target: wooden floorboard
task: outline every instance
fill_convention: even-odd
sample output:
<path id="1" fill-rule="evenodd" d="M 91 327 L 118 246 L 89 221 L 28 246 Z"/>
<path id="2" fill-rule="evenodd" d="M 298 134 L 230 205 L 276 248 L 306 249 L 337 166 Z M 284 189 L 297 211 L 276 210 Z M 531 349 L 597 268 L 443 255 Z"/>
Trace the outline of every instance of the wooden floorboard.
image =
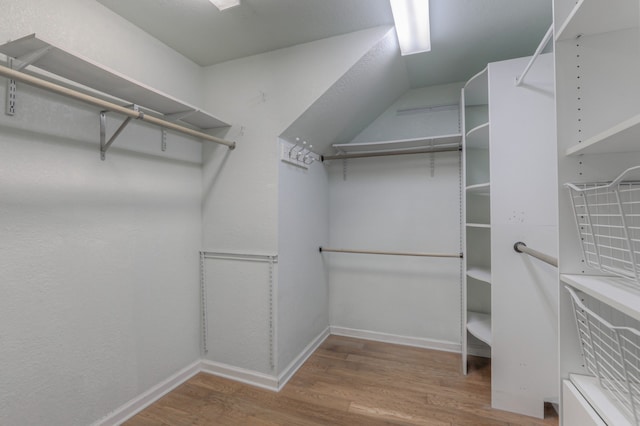
<path id="1" fill-rule="evenodd" d="M 460 355 L 456 354 L 330 335 L 279 393 L 269 391 L 203 373 L 197 375 L 125 423 L 129 426 L 169 425 L 173 426 L 202 425 L 296 425 L 304 426 L 331 425 L 367 426 L 386 425 L 473 426 L 529 426 L 558 425 L 558 419 L 552 409 L 548 409 L 546 419 L 538 419 L 492 409 L 490 384 L 491 368 L 489 360 L 471 357 L 469 375 L 463 376 L 460 371 Z"/>

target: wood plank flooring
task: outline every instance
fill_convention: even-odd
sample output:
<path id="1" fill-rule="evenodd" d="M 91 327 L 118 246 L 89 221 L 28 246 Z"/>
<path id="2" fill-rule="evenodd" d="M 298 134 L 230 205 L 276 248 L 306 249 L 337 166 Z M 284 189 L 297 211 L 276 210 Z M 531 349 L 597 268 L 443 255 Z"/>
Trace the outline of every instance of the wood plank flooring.
<path id="1" fill-rule="evenodd" d="M 463 376 L 460 371 L 460 355 L 436 351 L 336 336 L 329 336 L 279 394 L 203 373 L 197 375 L 127 422 L 127 426 L 169 425 L 173 426 L 200 425 L 333 425 L 366 426 L 387 425 L 475 426 L 487 425 L 504 426 L 524 425 L 529 426 L 558 425 L 558 419 L 552 409 L 548 409 L 547 417 L 543 420 L 490 409 L 490 361 L 482 358 L 472 358 L 468 376 Z"/>

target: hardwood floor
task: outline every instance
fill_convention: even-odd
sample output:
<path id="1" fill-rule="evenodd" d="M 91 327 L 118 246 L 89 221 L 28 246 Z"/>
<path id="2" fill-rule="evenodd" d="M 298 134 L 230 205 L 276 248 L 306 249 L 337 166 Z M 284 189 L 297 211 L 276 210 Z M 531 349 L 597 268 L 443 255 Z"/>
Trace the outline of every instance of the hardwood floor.
<path id="1" fill-rule="evenodd" d="M 329 336 L 279 394 L 203 373 L 197 375 L 127 422 L 127 426 L 172 425 L 353 425 L 402 425 L 465 426 L 496 425 L 506 426 L 525 425 L 558 425 L 558 418 L 550 408 L 546 419 L 542 420 L 491 409 L 490 402 L 490 362 L 482 358 L 472 358 L 469 375 L 465 377 L 460 372 L 460 355 L 442 352 L 336 336 Z"/>

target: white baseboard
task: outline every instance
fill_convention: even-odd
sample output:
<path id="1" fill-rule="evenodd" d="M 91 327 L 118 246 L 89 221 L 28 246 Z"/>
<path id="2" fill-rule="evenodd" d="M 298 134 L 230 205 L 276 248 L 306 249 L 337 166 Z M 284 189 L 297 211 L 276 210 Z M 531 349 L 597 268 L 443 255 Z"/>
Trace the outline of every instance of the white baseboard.
<path id="1" fill-rule="evenodd" d="M 330 329 L 331 334 L 348 337 L 359 338 L 369 340 L 403 345 L 436 350 L 459 353 L 461 352 L 461 346 L 459 343 L 399 335 L 363 330 L 335 326 L 331 326 Z"/>
<path id="2" fill-rule="evenodd" d="M 202 360 L 200 371 L 217 376 L 226 378 L 254 386 L 273 391 L 278 391 L 278 377 L 226 364 L 208 360 Z"/>
<path id="3" fill-rule="evenodd" d="M 326 339 L 330 334 L 330 327 L 328 327 L 320 333 L 313 341 L 306 346 L 303 350 L 283 371 L 278 378 L 278 391 L 282 389 L 291 378 L 304 363 Z"/>
<path id="4" fill-rule="evenodd" d="M 201 371 L 201 362 L 198 361 L 181 370 L 140 395 L 134 398 L 115 410 L 110 414 L 94 423 L 92 426 L 106 426 L 119 425 L 137 414 L 145 408 L 152 404 L 171 391 Z"/>
<path id="5" fill-rule="evenodd" d="M 460 344 L 451 342 L 405 336 L 333 326 L 325 329 L 311 342 L 302 351 L 285 369 L 278 377 L 209 360 L 200 360 L 183 369 L 147 391 L 118 408 L 107 416 L 96 422 L 91 426 L 110 426 L 119 425 L 132 417 L 168 393 L 200 372 L 206 373 L 226 378 L 276 392 L 282 389 L 304 363 L 326 339 L 330 334 L 404 345 L 450 352 L 460 352 Z M 482 352 L 482 348 L 478 347 L 477 350 L 470 350 L 470 354 L 486 356 L 476 352 Z"/>

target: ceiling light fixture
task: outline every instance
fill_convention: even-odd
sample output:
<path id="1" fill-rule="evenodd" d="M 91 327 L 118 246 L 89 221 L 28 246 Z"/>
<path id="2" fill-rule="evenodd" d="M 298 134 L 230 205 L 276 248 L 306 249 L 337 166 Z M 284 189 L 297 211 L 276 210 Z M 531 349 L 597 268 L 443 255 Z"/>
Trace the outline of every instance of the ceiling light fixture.
<path id="1" fill-rule="evenodd" d="M 209 0 L 221 11 L 240 5 L 240 0 Z"/>
<path id="2" fill-rule="evenodd" d="M 390 0 L 395 25 L 402 56 L 424 52 L 431 51 L 429 12 L 429 0 Z"/>

